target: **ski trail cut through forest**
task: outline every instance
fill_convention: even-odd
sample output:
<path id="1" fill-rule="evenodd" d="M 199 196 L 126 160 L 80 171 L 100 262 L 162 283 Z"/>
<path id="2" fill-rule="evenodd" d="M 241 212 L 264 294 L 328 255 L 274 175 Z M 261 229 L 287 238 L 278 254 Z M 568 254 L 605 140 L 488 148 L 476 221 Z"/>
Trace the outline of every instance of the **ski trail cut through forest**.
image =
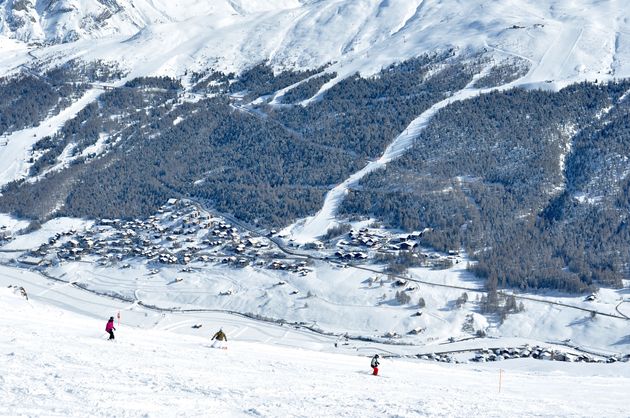
<path id="1" fill-rule="evenodd" d="M 366 175 L 378 169 L 384 168 L 386 164 L 402 156 L 406 151 L 412 147 L 414 139 L 427 127 L 433 117 L 438 111 L 455 102 L 464 100 L 474 97 L 478 94 L 507 89 L 516 85 L 516 81 L 503 85 L 491 88 L 478 89 L 473 87 L 478 79 L 484 76 L 491 70 L 490 66 L 474 76 L 472 80 L 463 88 L 448 98 L 433 105 L 410 123 L 405 130 L 390 143 L 379 159 L 370 162 L 363 168 L 350 176 L 327 193 L 322 207 L 314 216 L 301 220 L 286 229 L 296 242 L 302 243 L 314 240 L 318 236 L 325 234 L 327 230 L 338 224 L 335 218 L 339 207 L 350 188 L 355 185 Z"/>
<path id="2" fill-rule="evenodd" d="M 45 137 L 55 135 L 67 121 L 73 118 L 88 105 L 97 99 L 105 91 L 98 88 L 94 88 L 87 91 L 78 99 L 57 114 L 47 118 L 42 121 L 36 126 L 13 132 L 6 137 L 6 145 L 0 148 L 0 160 L 9 162 L 0 172 L 0 186 L 28 175 L 28 167 L 26 162 L 29 156 L 29 152 L 35 143 Z"/>

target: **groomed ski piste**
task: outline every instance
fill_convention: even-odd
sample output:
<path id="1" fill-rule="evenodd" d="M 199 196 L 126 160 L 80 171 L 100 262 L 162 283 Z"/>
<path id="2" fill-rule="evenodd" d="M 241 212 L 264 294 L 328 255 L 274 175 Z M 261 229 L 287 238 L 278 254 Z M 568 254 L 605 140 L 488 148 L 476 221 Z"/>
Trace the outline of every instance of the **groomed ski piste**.
<path id="1" fill-rule="evenodd" d="M 627 363 L 607 364 L 574 364 L 527 359 L 498 363 L 454 365 L 387 357 L 382 358 L 379 377 L 370 376 L 369 359 L 375 353 L 387 354 L 372 346 L 354 353 L 323 351 L 317 348 L 330 343 L 324 338 L 245 320 L 227 321 L 220 316 L 196 317 L 204 325 L 198 335 L 179 331 L 178 323 L 191 319 L 175 314 L 157 314 L 138 307 L 113 304 L 110 300 L 87 295 L 71 300 L 62 293 L 31 296 L 28 301 L 13 289 L 0 288 L 0 382 L 0 416 L 58 416 L 167 417 L 171 416 L 264 417 L 391 417 L 503 416 L 628 417 L 627 395 L 630 391 L 630 372 Z M 122 321 L 117 328 L 115 342 L 107 341 L 104 329 L 106 320 L 115 309 L 120 309 Z M 211 348 L 210 337 L 222 325 L 229 339 L 227 351 Z M 267 342 L 259 340 L 264 334 Z"/>

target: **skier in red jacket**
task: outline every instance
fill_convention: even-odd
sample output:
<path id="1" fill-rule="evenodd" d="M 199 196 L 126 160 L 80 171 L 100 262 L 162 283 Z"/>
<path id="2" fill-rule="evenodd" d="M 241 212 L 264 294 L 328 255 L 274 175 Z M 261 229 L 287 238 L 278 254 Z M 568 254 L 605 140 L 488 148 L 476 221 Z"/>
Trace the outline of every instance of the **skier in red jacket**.
<path id="1" fill-rule="evenodd" d="M 113 331 L 116 330 L 114 326 L 114 318 L 112 315 L 108 321 L 106 325 L 105 331 L 109 333 L 109 340 L 113 340 L 115 338 L 114 335 Z"/>

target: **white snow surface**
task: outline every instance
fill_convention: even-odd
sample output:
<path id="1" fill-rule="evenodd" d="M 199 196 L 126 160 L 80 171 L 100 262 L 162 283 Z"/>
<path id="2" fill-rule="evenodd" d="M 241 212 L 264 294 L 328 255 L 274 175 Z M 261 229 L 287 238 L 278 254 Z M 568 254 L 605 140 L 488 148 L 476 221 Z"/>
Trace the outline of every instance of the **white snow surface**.
<path id="1" fill-rule="evenodd" d="M 16 235 L 17 230 L 26 227 L 25 222 L 8 216 L 0 217 L 2 225 L 14 236 L 0 246 L 0 285 L 20 284 L 32 293 L 56 297 L 51 302 L 83 302 L 88 292 L 74 288 L 75 284 L 98 294 L 115 295 L 124 299 L 172 311 L 199 310 L 223 314 L 247 314 L 320 330 L 331 335 L 349 335 L 389 343 L 387 350 L 399 354 L 451 350 L 455 341 L 467 340 L 476 347 L 513 344 L 510 339 L 521 339 L 516 344 L 530 343 L 565 342 L 596 352 L 624 355 L 630 348 L 630 321 L 621 316 L 630 316 L 627 284 L 621 289 L 600 289 L 594 301 L 557 292 L 539 293 L 521 301 L 525 311 L 510 314 L 502 323 L 496 315 L 479 316 L 479 298 L 484 294 L 482 281 L 466 270 L 467 255 L 449 256 L 454 266 L 443 270 L 421 267 L 408 270 L 408 283 L 396 283 L 396 278 L 381 272 L 384 266 L 376 264 L 345 266 L 323 260 L 311 260 L 303 274 L 268 267 L 272 260 L 278 258 L 287 265 L 304 259 L 297 258 L 282 259 L 275 244 L 263 238 L 257 238 L 262 247 L 244 254 L 255 258 L 249 265 L 238 268 L 225 263 L 226 251 L 204 244 L 207 232 L 213 228 L 209 223 L 194 234 L 172 235 L 165 233 L 144 247 L 161 253 L 176 245 L 183 250 L 199 251 L 205 256 L 191 258 L 186 265 L 158 263 L 154 255 L 137 256 L 135 250 L 121 248 L 120 234 L 135 234 L 143 240 L 160 230 L 176 227 L 193 215 L 209 219 L 213 225 L 222 219 L 195 205 L 185 203 L 180 207 L 167 206 L 148 224 L 141 220 L 116 228 L 86 220 L 67 218 L 52 219 L 27 234 Z M 66 248 L 93 246 L 74 261 L 62 253 Z M 374 234 L 395 237 L 395 231 L 371 229 Z M 322 257 L 334 250 L 299 251 Z M 401 304 L 395 295 L 402 290 L 410 299 Z M 34 270 L 26 271 L 38 262 L 46 277 Z M 467 302 L 456 306 L 455 302 L 465 291 Z M 484 331 L 489 338 L 475 338 L 477 331 Z M 244 240 L 248 232 L 239 231 L 237 240 Z M 429 249 L 422 249 L 429 257 L 439 256 Z M 419 298 L 424 299 L 423 308 L 418 308 Z M 603 315 L 591 317 L 592 309 Z M 40 249 L 41 244 L 50 244 L 49 249 Z"/>
<path id="2" fill-rule="evenodd" d="M 79 299 L 67 304 L 48 304 L 43 296 L 32 295 L 28 302 L 12 289 L 0 288 L 0 395 L 0 416 L 101 416 L 124 417 L 146 416 L 293 417 L 429 417 L 466 416 L 502 417 L 506 416 L 627 417 L 627 394 L 630 390 L 630 370 L 626 364 L 603 365 L 568 364 L 527 359 L 493 364 L 453 365 L 382 357 L 379 378 L 369 375 L 369 357 L 380 350 L 376 347 L 350 352 L 318 350 L 315 337 L 294 338 L 289 346 L 281 345 L 285 337 L 290 340 L 295 333 L 243 320 L 226 323 L 219 317 L 208 317 L 198 321 L 204 326 L 194 332 L 182 333 L 176 326 L 183 318 L 176 314 L 158 315 L 135 306 L 118 306 L 105 298 L 98 304 Z M 104 327 L 106 319 L 118 310 L 123 311 L 114 342 L 107 341 Z M 211 349 L 209 338 L 221 325 L 228 335 L 228 350 Z M 266 335 L 280 344 L 253 341 L 250 337 Z"/>
<path id="3" fill-rule="evenodd" d="M 325 71 L 336 72 L 338 76 L 325 85 L 315 99 L 336 82 L 354 73 L 373 74 L 389 64 L 429 52 L 451 48 L 461 55 L 483 52 L 494 55 L 496 62 L 512 57 L 529 63 L 530 71 L 518 81 L 502 87 L 523 87 L 557 89 L 577 81 L 630 77 L 630 10 L 622 0 L 539 0 L 488 2 L 477 0 L 463 2 L 456 0 L 301 0 L 248 1 L 226 0 L 207 1 L 121 0 L 104 3 L 94 0 L 59 1 L 53 6 L 38 0 L 24 0 L 25 9 L 11 12 L 29 14 L 31 24 L 15 29 L 8 17 L 10 2 L 0 5 L 0 16 L 4 16 L 1 32 L 10 38 L 0 39 L 0 49 L 12 58 L 0 60 L 0 74 L 13 72 L 29 60 L 32 66 L 57 64 L 75 58 L 116 62 L 129 72 L 128 78 L 146 75 L 182 76 L 189 71 L 202 71 L 209 68 L 226 71 L 240 71 L 261 61 L 267 61 L 277 70 L 288 68 L 313 68 L 332 63 Z M 313 217 L 299 222 L 288 229 L 297 241 L 304 242 L 322 234 L 335 223 L 336 209 L 349 188 L 369 172 L 381 168 L 407 150 L 413 139 L 438 110 L 456 100 L 463 100 L 483 91 L 469 87 L 438 103 L 418 117 L 391 143 L 382 156 L 332 189 L 320 211 Z M 57 117 L 39 126 L 51 126 L 50 132 L 37 128 L 14 133 L 5 147 L 0 147 L 0 161 L 8 162 L 0 172 L 0 186 L 25 175 L 27 154 L 36 140 L 55 131 L 57 126 L 96 97 L 96 91 L 91 92 Z M 67 43 L 30 47 L 18 41 L 74 41 Z M 55 169 L 62 168 L 69 161 L 61 161 Z"/>
<path id="4" fill-rule="evenodd" d="M 26 41 L 43 41 L 78 40 L 66 44 L 39 48 L 33 53 L 41 57 L 100 59 L 119 62 L 130 69 L 133 75 L 162 74 L 181 75 L 188 69 L 199 70 L 210 66 L 225 70 L 239 70 L 261 61 L 268 61 L 277 68 L 296 67 L 317 67 L 327 63 L 335 63 L 331 69 L 343 77 L 357 71 L 370 74 L 393 62 L 416 56 L 428 51 L 453 47 L 460 51 L 485 49 L 498 55 L 518 57 L 531 62 L 532 70 L 526 80 L 531 83 L 564 80 L 578 81 L 595 78 L 626 77 L 630 75 L 630 10 L 624 0 L 508 0 L 499 2 L 446 0 L 301 0 L 237 0 L 174 1 L 118 0 L 109 6 L 96 0 L 56 1 L 55 10 L 47 10 L 44 0 L 22 0 L 33 5 L 22 11 L 11 11 L 12 1 L 0 5 L 0 32 L 11 38 Z M 7 13 L 30 14 L 25 24 L 17 28 L 8 23 Z"/>
<path id="5" fill-rule="evenodd" d="M 326 84 L 317 96 L 343 78 L 356 72 L 371 74 L 392 63 L 433 51 L 453 48 L 461 55 L 483 51 L 494 55 L 497 61 L 507 58 L 517 58 L 528 62 L 531 67 L 527 75 L 507 86 L 540 87 L 556 89 L 576 81 L 630 77 L 630 8 L 623 7 L 623 1 L 573 0 L 537 0 L 496 2 L 444 0 L 339 0 L 210 1 L 118 0 L 105 3 L 94 0 L 65 0 L 51 4 L 38 0 L 23 0 L 19 8 L 10 1 L 0 5 L 1 32 L 10 38 L 0 38 L 0 48 L 10 59 L 0 58 L 0 73 L 12 73 L 29 60 L 31 66 L 54 65 L 75 58 L 116 62 L 130 72 L 127 79 L 144 75 L 167 75 L 182 76 L 190 70 L 201 71 L 209 67 L 226 71 L 239 71 L 261 61 L 267 61 L 276 68 L 312 68 L 332 63 L 325 71 L 337 71 L 338 77 Z M 454 101 L 468 98 L 482 91 L 469 87 L 438 103 L 418 117 L 390 145 L 381 156 L 331 190 L 321 210 L 312 218 L 300 221 L 288 230 L 301 243 L 322 234 L 335 223 L 335 210 L 349 188 L 366 174 L 385 165 L 408 149 L 413 139 L 438 110 Z M 37 127 L 13 133 L 0 153 L 0 186 L 27 175 L 28 154 L 33 143 L 42 137 L 56 132 L 59 126 L 99 95 L 99 91 L 91 90 L 71 107 Z M 8 16 L 12 13 L 28 15 L 30 23 L 17 29 Z M 18 41 L 68 41 L 68 37 L 76 42 L 39 46 L 27 45 Z M 70 161 L 62 159 L 52 170 L 62 168 Z"/>
<path id="6" fill-rule="evenodd" d="M 164 268 L 152 276 L 147 265 L 134 261 L 129 269 L 99 267 L 93 262 L 56 264 L 48 272 L 68 283 L 48 281 L 37 273 L 0 265 L 0 286 L 25 285 L 30 302 L 0 287 L 0 415 L 127 416 L 207 416 L 210 410 L 218 416 L 628 416 L 627 395 L 630 391 L 630 372 L 627 364 L 597 365 L 518 360 L 482 365 L 444 365 L 401 359 L 384 359 L 381 379 L 368 376 L 368 358 L 373 352 L 407 354 L 447 349 L 569 340 L 574 344 L 600 352 L 627 352 L 630 345 L 630 322 L 535 302 L 525 302 L 525 312 L 510 315 L 502 325 L 476 314 L 475 293 L 461 311 L 452 308 L 452 303 L 463 291 L 421 285 L 411 294 L 428 302 L 421 317 L 412 317 L 414 307 L 392 304 L 395 288 L 366 285 L 371 273 L 319 264 L 306 279 L 248 267 L 238 270 L 206 265 L 178 282 L 178 268 Z M 529 73 L 509 86 L 559 88 L 575 81 L 630 77 L 630 10 L 624 0 L 536 0 L 488 2 L 480 0 L 269 0 L 121 0 L 104 2 L 95 0 L 24 1 L 25 10 L 9 10 L 17 1 L 0 3 L 0 75 L 17 71 L 24 63 L 36 68 L 75 59 L 115 61 L 130 72 L 128 78 L 145 75 L 181 75 L 209 68 L 238 72 L 260 61 L 269 61 L 274 68 L 314 68 L 329 63 L 338 75 L 322 91 L 352 73 L 373 74 L 389 64 L 447 47 L 463 55 L 485 50 L 498 60 L 515 57 L 531 64 Z M 320 213 L 290 229 L 298 241 L 310 240 L 334 224 L 336 207 L 349 187 L 366 174 L 400 156 L 440 108 L 481 92 L 467 87 L 424 112 L 379 157 L 330 192 Z M 94 89 L 56 116 L 44 121 L 37 127 L 13 133 L 0 148 L 0 186 L 27 174 L 29 150 L 37 140 L 54 132 L 101 93 Z M 310 324 L 335 333 L 352 332 L 379 338 L 386 330 L 405 335 L 410 329 L 427 328 L 421 335 L 403 338 L 414 346 L 355 343 L 334 350 L 336 338 L 232 315 L 229 311 L 248 312 Z M 627 290 L 602 289 L 595 303 L 552 293 L 536 297 L 606 312 L 630 314 Z M 41 230 L 16 238 L 2 249 L 9 251 L 32 249 L 65 230 L 91 227 L 86 221 L 62 219 L 46 223 Z M 473 288 L 479 285 L 464 269 L 463 263 L 447 271 L 411 269 L 411 278 Z M 450 336 L 463 337 L 462 324 L 469 313 L 476 327 L 487 330 L 491 338 L 441 346 Z M 116 343 L 104 341 L 104 319 L 121 310 L 123 320 Z M 160 314 L 137 305 L 139 301 L 165 307 L 210 309 L 214 312 Z M 228 351 L 209 349 L 208 335 L 222 325 L 229 335 Z M 95 291 L 121 294 L 136 302 L 125 303 L 84 292 L 70 283 L 82 283 Z M 15 231 L 26 226 L 26 221 L 0 215 L 0 223 Z M 0 253 L 1 262 L 11 264 L 17 253 Z M 499 368 L 504 370 L 501 394 L 497 391 Z M 289 290 L 300 290 L 297 297 L 288 298 Z M 90 152 L 101 152 L 100 141 Z M 220 296 L 228 288 L 234 294 Z"/>
<path id="7" fill-rule="evenodd" d="M 0 214 L 0 231 L 5 230 L 13 233 L 18 231 L 28 226 L 29 222 L 25 220 L 21 220 L 15 217 L 5 214 Z"/>
<path id="8" fill-rule="evenodd" d="M 298 0 L 208 0 L 204 1 L 188 0 L 167 1 L 161 0 L 110 0 L 106 2 L 97 0 L 59 0 L 52 2 L 45 0 L 4 1 L 0 6 L 0 33 L 13 38 L 29 42 L 66 42 L 82 39 L 100 38 L 115 35 L 131 35 L 147 25 L 169 23 L 175 21 L 185 21 L 195 16 L 206 15 L 221 18 L 225 16 L 252 13 L 299 5 Z"/>
<path id="9" fill-rule="evenodd" d="M 478 316 L 478 298 L 483 294 L 481 281 L 465 270 L 465 258 L 460 258 L 452 268 L 445 270 L 419 268 L 409 269 L 409 279 L 422 282 L 410 282 L 406 291 L 411 300 L 408 304 L 398 304 L 395 294 L 400 290 L 386 275 L 376 272 L 384 266 L 373 265 L 374 272 L 352 267 L 345 268 L 322 261 L 313 262 L 310 273 L 304 276 L 283 271 L 250 266 L 235 269 L 219 262 L 194 261 L 189 265 L 190 271 L 183 272 L 180 265 L 157 265 L 141 258 L 131 258 L 123 262 L 102 263 L 98 256 L 84 256 L 81 261 L 68 262 L 45 256 L 53 265 L 45 269 L 47 274 L 65 282 L 48 288 L 52 283 L 38 274 L 9 267 L 54 236 L 59 238 L 56 245 L 61 245 L 73 237 L 66 232 L 94 229 L 92 222 L 77 219 L 59 218 L 43 224 L 41 229 L 16 237 L 0 249 L 0 284 L 19 284 L 36 293 L 49 294 L 53 289 L 58 298 L 83 299 L 70 284 L 76 283 L 97 293 L 118 295 L 126 299 L 171 310 L 200 309 L 228 315 L 232 313 L 255 314 L 267 318 L 311 326 L 336 335 L 348 334 L 386 341 L 390 332 L 398 335 L 391 341 L 411 346 L 389 345 L 387 350 L 397 353 L 443 351 L 453 348 L 449 341 L 472 338 L 477 330 L 485 331 L 491 339 L 474 340 L 476 347 L 510 344 L 505 339 L 519 338 L 518 344 L 563 341 L 600 353 L 625 354 L 630 347 L 630 322 L 619 317 L 620 313 L 630 316 L 630 300 L 625 289 L 601 289 L 596 301 L 584 301 L 582 297 L 573 297 L 555 292 L 536 295 L 542 302 L 523 300 L 524 312 L 512 314 L 501 324 L 492 314 L 486 319 Z M 458 309 L 453 303 L 466 291 L 469 301 Z M 617 317 L 598 316 L 591 318 L 589 309 Z M 422 296 L 426 304 L 418 316 L 418 300 Z M 549 302 L 567 304 L 587 311 L 549 304 Z M 465 325 L 472 316 L 473 330 Z M 409 334 L 414 329 L 422 332 Z"/>

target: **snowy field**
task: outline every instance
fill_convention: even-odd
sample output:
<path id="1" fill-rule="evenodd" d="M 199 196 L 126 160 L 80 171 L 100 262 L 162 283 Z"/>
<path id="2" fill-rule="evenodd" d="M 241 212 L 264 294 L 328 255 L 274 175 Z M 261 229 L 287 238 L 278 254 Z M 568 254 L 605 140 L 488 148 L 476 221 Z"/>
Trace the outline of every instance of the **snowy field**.
<path id="1" fill-rule="evenodd" d="M 43 224 L 40 229 L 28 234 L 18 235 L 0 249 L 0 286 L 23 285 L 30 294 L 66 308 L 83 306 L 93 295 L 74 286 L 78 285 L 98 294 L 115 295 L 129 302 L 118 308 L 133 312 L 139 303 L 167 310 L 200 310 L 232 320 L 229 314 L 252 314 L 273 320 L 299 324 L 339 336 L 347 333 L 351 336 L 396 343 L 386 349 L 397 354 L 439 352 L 463 348 L 453 342 L 466 339 L 471 348 L 557 343 L 570 344 L 591 352 L 614 355 L 630 354 L 630 319 L 630 300 L 627 285 L 621 289 L 600 289 L 594 301 L 586 301 L 584 296 L 549 292 L 522 295 L 536 300 L 522 299 L 524 311 L 509 314 L 502 322 L 496 314 L 481 315 L 479 300 L 483 294 L 483 282 L 466 270 L 466 259 L 462 258 L 449 269 L 413 268 L 409 270 L 409 283 L 401 288 L 385 274 L 377 273 L 383 266 L 372 264 L 345 267 L 322 260 L 313 260 L 306 276 L 253 264 L 238 268 L 216 261 L 193 261 L 186 266 L 162 264 L 138 256 L 103 265 L 98 255 L 86 255 L 79 261 L 60 261 L 52 254 L 47 257 L 54 263 L 43 271 L 56 281 L 49 280 L 36 271 L 29 271 L 24 263 L 18 269 L 15 262 L 54 236 L 62 235 L 57 246 L 70 239 L 68 232 L 96 229 L 93 222 L 67 218 L 57 218 Z M 183 317 L 178 325 L 168 325 L 172 328 L 189 329 L 196 321 L 210 318 L 194 316 Z M 163 320 L 136 314 L 132 325 L 147 326 Z M 5 215 L 4 220 L 12 232 L 25 225 Z M 410 298 L 408 304 L 397 301 L 396 292 L 403 290 Z M 268 341 L 266 336 L 246 335 L 251 341 Z M 456 302 L 465 292 L 467 301 L 458 306 Z M 478 332 L 486 333 L 487 338 L 474 338 Z M 326 339 L 325 346 L 333 346 L 334 340 Z M 102 305 L 102 300 L 96 296 L 95 305 Z M 601 314 L 592 317 L 591 309 Z M 417 306 L 421 297 L 425 306 Z M 94 312 L 93 307 L 81 312 Z"/>
<path id="2" fill-rule="evenodd" d="M 193 416 L 338 417 L 509 416 L 628 417 L 627 395 L 630 391 L 630 369 L 627 364 L 589 365 L 523 360 L 481 365 L 447 365 L 400 359 L 383 359 L 380 377 L 369 376 L 369 356 L 378 350 L 351 354 L 325 353 L 309 349 L 243 341 L 238 338 L 238 324 L 227 330 L 230 345 L 226 351 L 210 348 L 209 336 L 221 323 L 204 323 L 207 329 L 198 336 L 179 334 L 176 330 L 120 325 L 115 342 L 108 342 L 103 330 L 108 311 L 92 312 L 90 317 L 34 299 L 27 300 L 3 287 L 0 291 L 0 369 L 0 415 L 21 416 L 95 416 L 136 417 Z M 500 367 L 503 371 L 499 392 Z"/>

